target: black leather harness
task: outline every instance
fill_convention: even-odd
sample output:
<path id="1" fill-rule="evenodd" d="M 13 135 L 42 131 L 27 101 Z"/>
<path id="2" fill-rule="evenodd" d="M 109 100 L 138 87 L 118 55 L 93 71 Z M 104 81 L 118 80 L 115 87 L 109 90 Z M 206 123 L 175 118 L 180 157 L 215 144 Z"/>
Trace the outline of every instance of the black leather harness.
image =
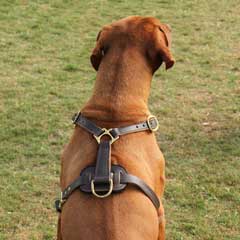
<path id="1" fill-rule="evenodd" d="M 56 211 L 61 212 L 63 205 L 74 191 L 78 189 L 85 193 L 91 193 L 99 198 L 103 198 L 107 197 L 112 193 L 120 192 L 126 188 L 127 184 L 132 184 L 139 188 L 152 202 L 156 209 L 158 209 L 160 205 L 159 199 L 150 187 L 142 180 L 136 176 L 127 173 L 127 172 L 122 166 L 111 164 L 111 145 L 122 135 L 149 130 L 153 132 L 157 130 L 159 125 L 156 116 L 150 115 L 146 121 L 136 124 L 124 127 L 108 129 L 99 127 L 79 113 L 78 113 L 73 116 L 73 123 L 83 128 L 94 136 L 99 145 L 97 155 L 96 166 L 89 166 L 82 170 L 79 177 L 69 185 L 66 188 L 61 194 L 61 198 L 55 201 Z M 101 138 L 106 135 L 109 136 L 109 140 L 102 140 Z"/>

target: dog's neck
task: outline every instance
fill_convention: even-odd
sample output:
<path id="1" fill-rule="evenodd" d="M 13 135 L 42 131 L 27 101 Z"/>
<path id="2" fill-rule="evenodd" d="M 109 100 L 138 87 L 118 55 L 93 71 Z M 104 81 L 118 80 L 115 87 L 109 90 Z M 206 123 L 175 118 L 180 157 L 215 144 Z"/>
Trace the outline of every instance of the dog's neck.
<path id="1" fill-rule="evenodd" d="M 107 57 L 102 60 L 97 76 L 92 96 L 83 109 L 82 112 L 86 117 L 95 118 L 101 121 L 124 122 L 128 122 L 143 120 L 149 115 L 148 104 L 148 100 L 152 76 L 152 73 L 142 56 L 136 54 L 136 52 L 126 51 L 124 53 L 112 54 L 118 57 Z"/>

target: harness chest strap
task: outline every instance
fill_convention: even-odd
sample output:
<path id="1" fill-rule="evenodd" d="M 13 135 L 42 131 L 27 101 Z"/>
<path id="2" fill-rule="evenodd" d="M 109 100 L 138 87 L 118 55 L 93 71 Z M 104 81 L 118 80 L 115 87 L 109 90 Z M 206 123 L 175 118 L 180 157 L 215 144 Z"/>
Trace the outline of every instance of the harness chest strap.
<path id="1" fill-rule="evenodd" d="M 92 122 L 79 113 L 73 117 L 73 123 L 82 127 L 93 135 L 99 144 L 96 163 L 96 166 L 90 166 L 82 170 L 80 176 L 61 193 L 61 199 L 55 201 L 56 210 L 60 212 L 63 205 L 71 194 L 77 189 L 87 193 L 93 193 L 96 197 L 103 198 L 107 197 L 113 192 L 121 192 L 129 183 L 134 185 L 140 189 L 152 202 L 157 210 L 160 205 L 159 199 L 149 186 L 144 181 L 137 177 L 129 174 L 127 172 L 122 166 L 116 165 L 111 165 L 111 144 L 119 138 L 119 136 L 130 133 L 148 130 L 156 131 L 158 127 L 157 119 L 153 116 L 150 116 L 147 121 L 137 124 L 125 127 L 109 129 L 101 129 Z M 101 136 L 108 135 L 111 139 L 101 141 Z"/>

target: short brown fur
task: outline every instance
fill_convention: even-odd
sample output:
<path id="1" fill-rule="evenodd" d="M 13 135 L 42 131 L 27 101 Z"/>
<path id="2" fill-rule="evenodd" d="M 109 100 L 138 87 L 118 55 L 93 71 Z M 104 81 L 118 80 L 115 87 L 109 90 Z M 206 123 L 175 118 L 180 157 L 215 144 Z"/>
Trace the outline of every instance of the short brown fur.
<path id="1" fill-rule="evenodd" d="M 170 51 L 171 40 L 170 29 L 167 25 L 160 23 L 156 18 L 133 16 L 118 21 L 104 27 L 98 35 L 96 46 L 93 50 L 91 57 L 91 63 L 98 72 L 93 94 L 81 111 L 83 115 L 93 121 L 98 125 L 107 128 L 125 126 L 145 120 L 150 113 L 148 109 L 148 100 L 152 75 L 164 61 L 167 69 L 173 66 L 174 60 Z M 119 194 L 112 194 L 109 198 L 99 199 L 76 190 L 65 204 L 59 217 L 58 232 L 58 240 L 136 240 L 165 240 L 165 222 L 163 204 L 157 213 L 151 201 L 141 192 L 134 187 L 128 186 L 126 190 Z M 120 137 L 118 141 L 112 145 L 112 163 L 122 165 L 128 172 L 141 178 L 155 191 L 160 200 L 163 194 L 165 177 L 164 170 L 164 159 L 153 133 L 147 132 L 140 132 Z M 91 135 L 80 127 L 76 127 L 69 143 L 64 149 L 61 160 L 61 190 L 78 177 L 82 169 L 87 166 L 95 163 L 97 150 L 97 143 Z"/>

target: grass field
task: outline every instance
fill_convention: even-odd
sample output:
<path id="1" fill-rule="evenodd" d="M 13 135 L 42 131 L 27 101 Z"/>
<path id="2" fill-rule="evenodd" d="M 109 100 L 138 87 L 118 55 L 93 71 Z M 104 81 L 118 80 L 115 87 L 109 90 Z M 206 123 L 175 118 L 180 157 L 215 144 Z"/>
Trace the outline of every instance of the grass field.
<path id="1" fill-rule="evenodd" d="M 173 69 L 167 72 L 162 67 L 156 74 L 153 80 L 150 102 L 150 108 L 160 121 L 160 129 L 157 135 L 160 146 L 165 156 L 167 164 L 166 169 L 167 181 L 164 201 L 167 219 L 167 240 L 240 240 L 240 59 L 240 19 L 239 10 L 240 2 L 235 0 L 185 1 L 148 1 L 64 0 L 8 1 L 0 0 L 0 185 L 0 240 L 49 240 L 55 238 L 57 216 L 53 207 L 53 202 L 58 193 L 59 172 L 60 168 L 59 155 L 64 144 L 68 141 L 73 129 L 70 118 L 90 96 L 96 73 L 90 65 L 89 56 L 95 42 L 96 36 L 102 25 L 130 15 L 147 15 L 154 16 L 171 25 L 173 33 L 173 53 L 177 61 Z"/>

